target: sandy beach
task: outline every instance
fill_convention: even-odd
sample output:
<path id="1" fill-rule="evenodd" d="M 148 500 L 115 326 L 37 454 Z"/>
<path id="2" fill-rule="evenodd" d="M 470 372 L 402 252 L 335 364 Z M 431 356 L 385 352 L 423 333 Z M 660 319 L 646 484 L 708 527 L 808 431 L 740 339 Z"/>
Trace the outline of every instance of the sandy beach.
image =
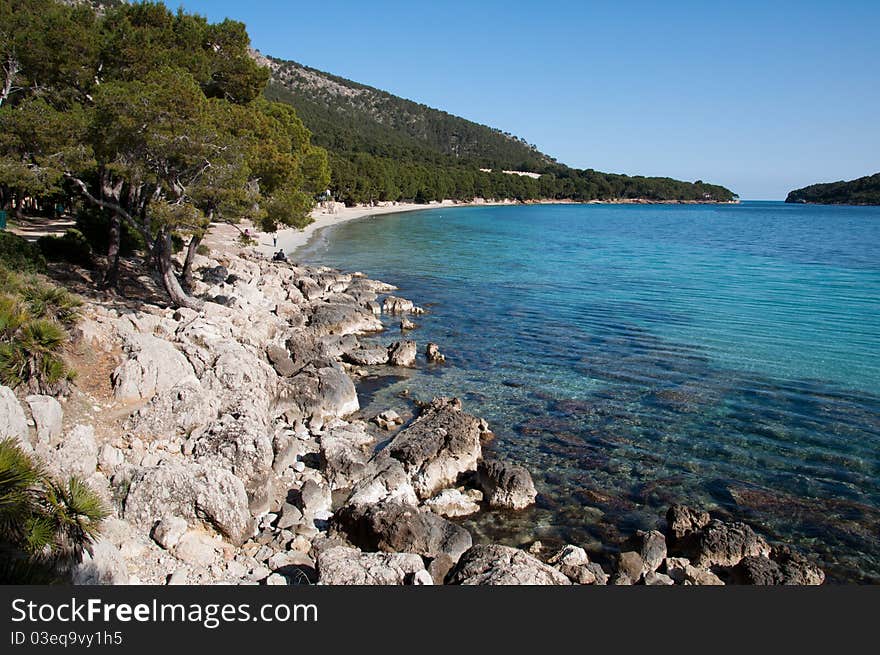
<path id="1" fill-rule="evenodd" d="M 259 232 L 255 236 L 258 242 L 257 251 L 270 256 L 280 249 L 289 254 L 308 243 L 313 236 L 323 229 L 334 225 L 338 225 L 352 220 L 385 214 L 427 210 L 448 207 L 475 206 L 483 206 L 515 203 L 511 201 L 499 202 L 478 200 L 467 203 L 449 200 L 424 204 L 394 202 L 383 203 L 375 206 L 364 206 L 346 207 L 340 203 L 330 203 L 326 205 L 320 205 L 313 210 L 312 215 L 314 222 L 301 230 L 295 228 L 280 230 L 275 234 Z M 272 239 L 277 236 L 277 243 Z"/>

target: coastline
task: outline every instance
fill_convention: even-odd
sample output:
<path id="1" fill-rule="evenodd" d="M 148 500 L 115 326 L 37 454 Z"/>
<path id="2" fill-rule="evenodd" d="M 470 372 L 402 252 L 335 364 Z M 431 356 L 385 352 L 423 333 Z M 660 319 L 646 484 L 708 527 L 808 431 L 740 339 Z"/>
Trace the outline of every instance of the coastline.
<path id="1" fill-rule="evenodd" d="M 270 257 L 280 249 L 289 257 L 310 244 L 327 228 L 333 227 L 355 220 L 383 215 L 459 207 L 542 205 L 606 205 L 611 204 L 634 205 L 656 204 L 660 205 L 681 204 L 739 204 L 739 200 L 729 202 L 629 199 L 594 200 L 583 202 L 568 200 L 545 199 L 521 202 L 514 200 L 493 200 L 477 199 L 467 202 L 446 199 L 423 204 L 399 202 L 385 202 L 370 206 L 359 205 L 352 207 L 345 206 L 341 203 L 321 203 L 311 213 L 313 222 L 303 229 L 289 228 L 278 231 L 275 235 L 263 232 L 256 232 L 257 245 L 254 249 L 259 253 Z M 215 230 L 223 224 L 214 224 L 211 231 Z M 273 242 L 273 237 L 277 237 L 277 242 Z"/>
<path id="2" fill-rule="evenodd" d="M 516 205 L 517 201 L 482 201 L 462 202 L 449 200 L 425 204 L 390 202 L 378 204 L 374 206 L 361 206 L 347 207 L 339 203 L 323 203 L 315 208 L 311 214 L 314 221 L 303 229 L 291 228 L 277 231 L 277 244 L 273 244 L 273 234 L 258 232 L 256 251 L 270 257 L 279 249 L 284 251 L 288 256 L 307 245 L 325 229 L 343 224 L 350 221 L 382 215 L 456 207 L 481 206 Z"/>
<path id="3" fill-rule="evenodd" d="M 413 410 L 362 414 L 356 387 L 374 370 L 399 372 L 445 361 L 438 345 L 423 338 L 415 325 L 402 336 L 392 335 L 380 317 L 403 323 L 425 311 L 386 282 L 331 268 L 273 261 L 238 241 L 239 228 L 227 224 L 206 239 L 211 253 L 196 255 L 192 293 L 207 301 L 200 311 L 144 302 L 136 308 L 95 298 L 85 303 L 75 364 L 82 374 L 72 396 L 59 406 L 56 437 L 44 441 L 27 426 L 27 401 L 7 391 L 3 399 L 21 420 L 20 442 L 63 475 L 80 474 L 112 510 L 99 541 L 72 573 L 75 584 L 364 584 L 720 585 L 726 583 L 821 584 L 825 573 L 801 555 L 777 548 L 745 524 L 722 521 L 696 509 L 672 506 L 664 529 L 632 534 L 626 543 L 604 543 L 590 549 L 571 542 L 554 551 L 534 539 L 517 546 L 482 540 L 454 520 L 467 515 L 481 521 L 488 511 L 518 512 L 536 504 L 538 493 L 527 467 L 483 449 L 493 438 L 490 424 L 455 397 L 454 387 L 435 398 L 415 388 Z M 438 204 L 351 209 L 345 220 L 378 214 L 456 206 Z M 327 225 L 326 221 L 301 236 L 305 239 Z M 371 337 L 385 333 L 387 339 L 378 345 Z M 35 427 L 43 415 L 31 408 Z"/>

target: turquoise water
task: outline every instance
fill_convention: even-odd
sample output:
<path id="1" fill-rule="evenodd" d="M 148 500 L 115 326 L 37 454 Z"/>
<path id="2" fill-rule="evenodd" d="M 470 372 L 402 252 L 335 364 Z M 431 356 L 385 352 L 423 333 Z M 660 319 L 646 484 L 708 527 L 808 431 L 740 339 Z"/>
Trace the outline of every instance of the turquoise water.
<path id="1" fill-rule="evenodd" d="M 467 524 L 479 537 L 515 543 L 571 541 L 598 551 L 637 528 L 653 527 L 671 502 L 689 502 L 753 523 L 772 538 L 791 542 L 819 555 L 834 581 L 880 582 L 880 208 L 812 206 L 751 202 L 727 206 L 564 206 L 468 207 L 393 215 L 346 223 L 323 233 L 298 257 L 368 274 L 400 286 L 401 294 L 430 309 L 411 338 L 440 343 L 447 365 L 419 368 L 364 396 L 368 413 L 389 407 L 408 409 L 399 392 L 410 387 L 417 396 L 458 395 L 469 411 L 487 417 L 498 437 L 490 449 L 528 465 L 541 492 L 538 508 L 519 514 L 497 512 Z"/>

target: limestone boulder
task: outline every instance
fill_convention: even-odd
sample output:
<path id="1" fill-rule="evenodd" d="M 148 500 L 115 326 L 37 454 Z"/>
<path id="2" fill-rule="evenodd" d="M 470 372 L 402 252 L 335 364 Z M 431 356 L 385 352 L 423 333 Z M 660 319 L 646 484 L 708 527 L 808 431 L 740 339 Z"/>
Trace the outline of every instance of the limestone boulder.
<path id="1" fill-rule="evenodd" d="M 424 562 L 418 555 L 405 553 L 365 553 L 353 548 L 337 546 L 321 551 L 316 561 L 319 581 L 323 585 L 401 585 L 413 583 L 417 574 L 425 571 Z"/>
<path id="2" fill-rule="evenodd" d="M 124 505 L 124 518 L 137 525 L 146 532 L 150 532 L 158 521 L 170 516 L 176 516 L 188 521 L 203 521 L 220 531 L 234 543 L 238 544 L 250 537 L 253 531 L 253 524 L 248 506 L 248 499 L 243 482 L 227 470 L 191 462 L 167 462 L 160 466 L 140 469 L 133 473 Z"/>
<path id="3" fill-rule="evenodd" d="M 24 411 L 13 391 L 8 387 L 0 386 L 0 439 L 10 437 L 16 439 L 29 452 L 32 448 L 29 438 L 29 430 L 26 416 Z"/>
<path id="4" fill-rule="evenodd" d="M 479 463 L 478 470 L 478 481 L 490 506 L 514 509 L 520 510 L 535 503 L 537 492 L 530 474 L 524 467 L 514 464 L 497 460 L 484 460 Z"/>
<path id="5" fill-rule="evenodd" d="M 523 551 L 515 548 L 499 545 L 476 545 L 464 553 L 447 577 L 447 584 L 478 585 L 571 585 L 570 580 L 561 572 Z"/>
<path id="6" fill-rule="evenodd" d="M 420 498 L 428 499 L 443 489 L 454 486 L 461 475 L 476 470 L 481 455 L 480 420 L 463 412 L 457 402 L 438 401 L 423 410 L 422 414 L 406 428 L 398 433 L 386 449 L 389 456 L 401 462 L 412 479 L 412 485 Z"/>
<path id="7" fill-rule="evenodd" d="M 43 395 L 31 395 L 25 399 L 31 411 L 37 430 L 37 443 L 48 445 L 51 441 L 56 440 L 61 436 L 64 412 L 60 403 L 54 397 Z"/>
<path id="8" fill-rule="evenodd" d="M 155 394 L 167 392 L 182 380 L 196 373 L 184 354 L 168 341 L 149 334 L 132 332 L 125 335 L 124 348 L 127 357 L 111 375 L 115 399 L 122 401 L 139 401 L 151 399 Z"/>

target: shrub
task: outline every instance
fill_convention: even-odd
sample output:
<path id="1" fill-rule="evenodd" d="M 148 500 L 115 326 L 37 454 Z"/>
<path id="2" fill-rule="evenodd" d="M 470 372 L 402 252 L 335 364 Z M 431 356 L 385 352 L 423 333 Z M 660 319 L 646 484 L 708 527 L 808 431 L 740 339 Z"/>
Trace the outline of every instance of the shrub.
<path id="1" fill-rule="evenodd" d="M 56 321 L 65 328 L 72 328 L 79 321 L 79 310 L 82 305 L 81 300 L 62 287 L 35 282 L 21 290 L 21 296 L 31 317 L 38 319 L 50 319 Z"/>
<path id="2" fill-rule="evenodd" d="M 38 244 L 46 260 L 56 262 L 66 262 L 87 268 L 94 267 L 94 259 L 91 246 L 86 238 L 78 229 L 68 229 L 62 237 L 45 236 L 38 239 Z"/>
<path id="3" fill-rule="evenodd" d="M 80 300 L 63 288 L 12 273 L 0 267 L 0 281 L 9 283 L 3 286 L 6 293 L 0 294 L 0 384 L 14 388 L 24 385 L 33 392 L 55 394 L 66 392 L 69 383 L 76 378 L 65 362 L 61 353 L 69 339 L 68 330 L 76 325 L 79 319 Z"/>
<path id="4" fill-rule="evenodd" d="M 35 244 L 31 243 L 19 236 L 7 231 L 0 231 L 0 264 L 9 270 L 24 273 L 34 273 L 46 271 L 46 261 L 39 247 Z"/>
<path id="5" fill-rule="evenodd" d="M 99 497 L 84 483 L 74 477 L 60 484 L 49 477 L 41 463 L 24 452 L 14 439 L 6 438 L 0 441 L 0 556 L 0 584 L 36 584 L 60 581 L 74 564 L 81 560 L 83 551 L 98 537 L 101 524 L 108 514 Z"/>

